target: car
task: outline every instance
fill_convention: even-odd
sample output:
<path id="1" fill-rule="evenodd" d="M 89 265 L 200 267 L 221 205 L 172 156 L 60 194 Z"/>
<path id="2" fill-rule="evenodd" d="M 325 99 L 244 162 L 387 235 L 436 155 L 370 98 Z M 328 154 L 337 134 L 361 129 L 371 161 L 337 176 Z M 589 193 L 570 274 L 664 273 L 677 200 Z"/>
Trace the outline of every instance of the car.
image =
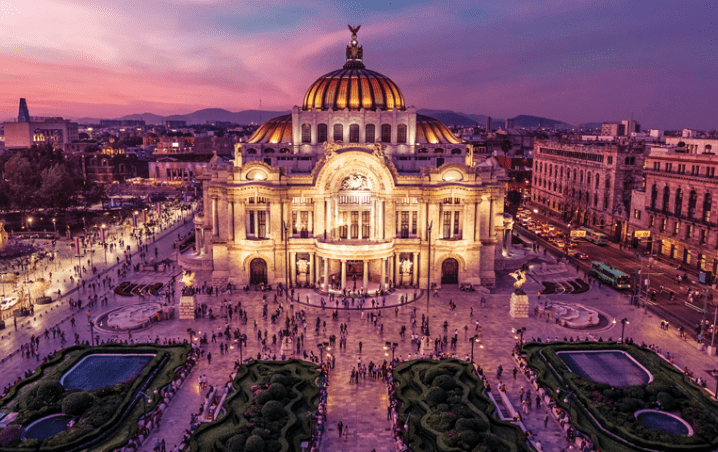
<path id="1" fill-rule="evenodd" d="M 578 247 L 578 244 L 574 242 L 570 241 L 569 243 L 568 241 L 568 248 L 570 249 L 574 249 Z"/>
<path id="2" fill-rule="evenodd" d="M 0 310 L 7 310 L 14 306 L 14 305 L 18 303 L 19 299 L 16 295 L 15 297 L 10 297 L 4 298 L 0 304 Z"/>
<path id="3" fill-rule="evenodd" d="M 564 248 L 566 247 L 566 243 L 562 240 L 557 240 L 553 243 L 559 248 Z"/>
<path id="4" fill-rule="evenodd" d="M 586 253 L 582 252 L 576 252 L 574 255 L 574 257 L 580 260 L 588 260 L 589 256 Z"/>

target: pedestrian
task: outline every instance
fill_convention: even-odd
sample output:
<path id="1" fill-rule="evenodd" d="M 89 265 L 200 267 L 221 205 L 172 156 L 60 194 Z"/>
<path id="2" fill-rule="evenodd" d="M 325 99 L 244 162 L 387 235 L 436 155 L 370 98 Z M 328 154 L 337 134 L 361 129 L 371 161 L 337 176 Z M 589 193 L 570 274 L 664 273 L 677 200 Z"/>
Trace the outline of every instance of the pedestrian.
<path id="1" fill-rule="evenodd" d="M 211 364 L 211 352 L 208 352 L 207 355 L 208 364 Z"/>
<path id="2" fill-rule="evenodd" d="M 345 427 L 344 430 L 344 434 L 343 432 L 344 437 L 344 441 L 346 442 L 348 438 L 348 427 Z"/>
<path id="3" fill-rule="evenodd" d="M 515 367 L 513 370 L 513 377 L 515 381 L 517 376 L 518 371 L 519 370 Z"/>
<path id="4" fill-rule="evenodd" d="M 496 376 L 498 380 L 500 378 L 503 371 L 503 369 L 501 365 L 500 364 L 496 371 Z"/>
<path id="5" fill-rule="evenodd" d="M 343 424 L 340 420 L 337 426 L 340 439 L 341 438 L 343 429 Z"/>
<path id="6" fill-rule="evenodd" d="M 547 427 L 549 421 L 549 417 L 547 413 L 544 418 L 543 424 L 544 422 L 544 428 L 548 428 Z"/>
<path id="7" fill-rule="evenodd" d="M 363 352 L 362 351 L 362 341 L 359 341 L 358 345 L 359 349 L 359 353 Z"/>
<path id="8" fill-rule="evenodd" d="M 388 405 L 387 410 L 387 420 L 391 420 L 391 405 Z"/>
<path id="9" fill-rule="evenodd" d="M 161 452 L 166 452 L 166 443 L 164 437 L 161 442 Z"/>

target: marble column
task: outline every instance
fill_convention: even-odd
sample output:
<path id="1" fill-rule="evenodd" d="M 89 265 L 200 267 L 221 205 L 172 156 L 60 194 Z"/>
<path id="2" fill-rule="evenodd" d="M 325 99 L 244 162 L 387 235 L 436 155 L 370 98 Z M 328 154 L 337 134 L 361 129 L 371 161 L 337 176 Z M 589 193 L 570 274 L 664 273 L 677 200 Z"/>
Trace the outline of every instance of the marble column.
<path id="1" fill-rule="evenodd" d="M 363 260 L 363 287 L 366 291 L 368 289 L 369 275 L 369 273 L 368 260 Z"/>
<path id="2" fill-rule="evenodd" d="M 342 290 L 346 288 L 346 268 L 347 262 L 344 258 L 341 261 L 341 288 Z"/>
<path id="3" fill-rule="evenodd" d="M 315 264 L 314 253 L 310 253 L 309 256 L 309 281 L 310 285 L 316 283 L 315 278 L 315 270 L 314 266 Z"/>
<path id="4" fill-rule="evenodd" d="M 418 283 L 418 252 L 414 252 L 413 255 L 412 276 L 412 283 L 415 287 Z"/>
<path id="5" fill-rule="evenodd" d="M 369 240 L 376 240 L 376 230 L 377 232 L 376 224 L 377 214 L 376 216 L 377 203 L 377 199 L 372 199 L 370 204 L 371 208 L 370 217 L 370 229 Z"/>
<path id="6" fill-rule="evenodd" d="M 295 285 L 296 285 L 296 253 L 294 252 L 290 252 L 290 262 L 289 275 L 288 282 L 290 286 Z"/>
<path id="7" fill-rule="evenodd" d="M 228 204 L 228 241 L 234 241 L 235 237 L 235 224 L 234 220 L 235 216 L 235 202 L 231 200 Z"/>
<path id="8" fill-rule="evenodd" d="M 246 240 L 246 220 L 245 205 L 243 201 L 239 201 L 241 202 L 235 203 L 235 226 L 239 227 L 235 237 L 235 242 L 238 243 L 241 241 Z"/>
<path id="9" fill-rule="evenodd" d="M 329 292 L 329 259 L 325 257 L 323 257 L 324 277 L 324 289 Z"/>
<path id="10" fill-rule="evenodd" d="M 394 285 L 398 285 L 403 282 L 401 280 L 400 265 L 400 254 L 395 252 L 394 257 Z"/>
<path id="11" fill-rule="evenodd" d="M 385 290 L 386 273 L 386 269 L 387 259 L 382 257 L 381 262 L 381 275 L 380 284 L 379 286 L 381 291 Z"/>
<path id="12" fill-rule="evenodd" d="M 212 198 L 212 235 L 216 237 L 219 233 L 218 214 L 218 202 L 217 198 Z"/>
<path id="13" fill-rule="evenodd" d="M 195 254 L 199 256 L 201 253 L 202 248 L 201 241 L 201 237 L 200 230 L 199 228 L 195 228 Z"/>

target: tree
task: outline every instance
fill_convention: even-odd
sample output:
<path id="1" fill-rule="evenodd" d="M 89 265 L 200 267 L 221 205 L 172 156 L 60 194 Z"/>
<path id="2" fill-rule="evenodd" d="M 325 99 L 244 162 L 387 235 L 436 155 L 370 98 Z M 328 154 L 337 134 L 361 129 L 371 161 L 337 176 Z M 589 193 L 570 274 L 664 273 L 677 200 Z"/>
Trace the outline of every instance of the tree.
<path id="1" fill-rule="evenodd" d="M 55 208 L 64 210 L 71 206 L 76 197 L 77 191 L 74 180 L 67 167 L 64 163 L 59 163 L 42 171 L 41 180 L 41 186 L 38 192 L 40 204 L 48 208 Z"/>
<path id="2" fill-rule="evenodd" d="M 10 205 L 25 212 L 35 206 L 35 198 L 39 182 L 39 175 L 37 170 L 33 166 L 28 158 L 18 153 L 5 163 L 5 172 Z"/>
<path id="3" fill-rule="evenodd" d="M 505 160 L 506 160 L 508 154 L 511 149 L 512 145 L 509 139 L 505 137 L 501 144 L 501 149 L 504 154 Z"/>

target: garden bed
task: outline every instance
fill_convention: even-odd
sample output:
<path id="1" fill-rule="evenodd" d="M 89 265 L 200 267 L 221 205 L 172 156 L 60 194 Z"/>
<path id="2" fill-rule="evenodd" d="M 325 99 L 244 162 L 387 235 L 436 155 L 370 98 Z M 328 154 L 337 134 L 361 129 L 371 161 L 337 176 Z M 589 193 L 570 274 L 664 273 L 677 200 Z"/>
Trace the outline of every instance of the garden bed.
<path id="1" fill-rule="evenodd" d="M 4 399 L 0 400 L 0 409 L 18 413 L 17 417 L 10 425 L 0 432 L 0 450 L 4 452 L 39 450 L 50 452 L 85 450 L 89 451 L 112 450 L 125 445 L 136 431 L 138 418 L 147 411 L 151 411 L 160 401 L 147 404 L 137 404 L 137 392 L 141 390 L 146 393 L 165 386 L 175 379 L 174 370 L 186 362 L 189 346 L 166 346 L 144 345 L 129 346 L 112 344 L 106 344 L 94 347 L 76 346 L 62 350 L 50 361 L 41 365 L 32 375 L 15 385 Z M 68 390 L 61 383 L 62 376 L 89 355 L 99 355 L 103 354 L 154 354 L 154 358 L 139 371 L 135 378 L 112 385 L 89 390 Z M 22 427 L 44 417 L 62 413 L 73 417 L 74 427 L 42 440 L 36 439 L 21 440 Z"/>
<path id="2" fill-rule="evenodd" d="M 290 360 L 288 361 L 251 361 L 248 365 L 243 365 L 232 383 L 236 392 L 227 399 L 224 406 L 227 412 L 215 422 L 204 424 L 195 431 L 190 443 L 190 451 L 211 452 L 238 451 L 269 452 L 302 452 L 301 443 L 312 438 L 312 415 L 317 409 L 320 391 L 316 381 L 320 378 L 320 371 L 316 365 L 305 361 Z"/>
<path id="3" fill-rule="evenodd" d="M 590 436 L 597 448 L 616 452 L 650 450 L 696 452 L 712 451 L 718 449 L 718 409 L 704 390 L 659 356 L 647 349 L 610 342 L 551 343 L 550 345 L 531 343 L 524 346 L 528 364 L 536 370 L 538 383 L 548 389 L 549 394 L 570 391 L 577 395 L 571 406 L 571 423 L 580 431 Z M 584 378 L 572 372 L 557 353 L 562 351 L 621 351 L 627 353 L 653 376 L 653 380 L 647 383 L 621 387 Z M 658 409 L 675 414 L 688 422 L 694 431 L 693 435 L 675 435 L 650 428 L 637 420 L 634 413 L 643 409 Z M 570 407 L 562 394 L 556 401 L 565 410 Z"/>
<path id="4" fill-rule="evenodd" d="M 149 285 L 141 284 L 136 284 L 125 281 L 116 286 L 114 290 L 117 295 L 128 297 L 139 296 L 146 292 L 150 293 L 152 295 L 157 295 L 157 292 L 163 287 L 163 283 L 157 283 Z"/>
<path id="5" fill-rule="evenodd" d="M 482 394 L 483 382 L 474 374 L 472 363 L 456 360 L 446 360 L 438 361 L 422 359 L 402 363 L 393 370 L 396 394 L 400 415 L 399 424 L 404 425 L 409 418 L 409 430 L 406 434 L 409 449 L 415 452 L 458 452 L 462 451 L 521 452 L 529 451 L 520 428 L 510 423 L 498 420 L 493 417 L 496 408 L 490 400 Z"/>

